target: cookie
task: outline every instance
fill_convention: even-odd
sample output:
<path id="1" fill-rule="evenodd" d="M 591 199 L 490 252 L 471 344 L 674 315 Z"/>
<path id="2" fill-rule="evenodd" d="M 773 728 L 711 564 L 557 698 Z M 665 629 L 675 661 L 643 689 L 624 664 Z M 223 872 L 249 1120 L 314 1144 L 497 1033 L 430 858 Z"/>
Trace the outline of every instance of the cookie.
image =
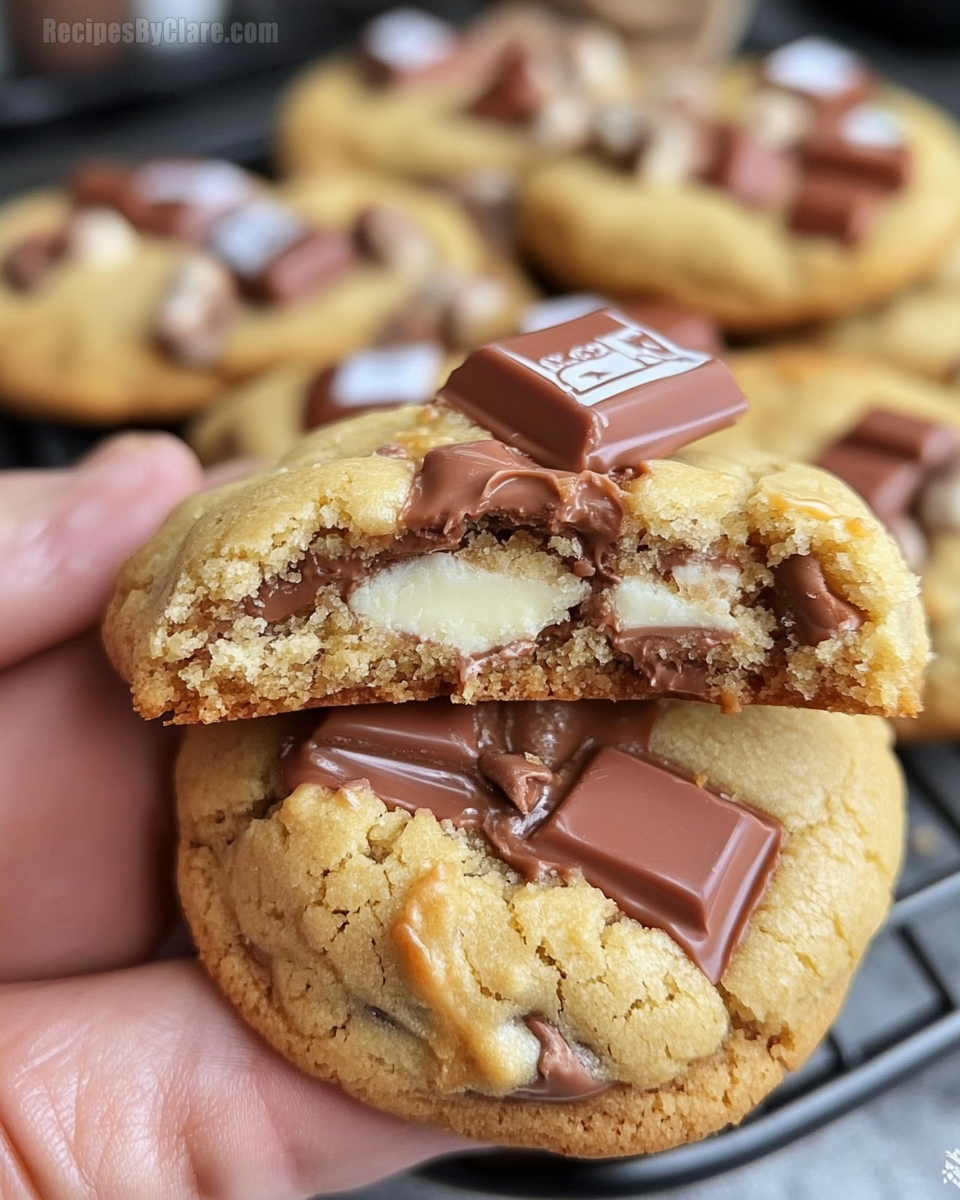
<path id="1" fill-rule="evenodd" d="M 709 705 L 687 703 L 452 706 L 442 699 L 429 704 L 334 710 L 320 723 L 303 715 L 190 729 L 176 769 L 180 822 L 179 883 L 183 904 L 205 967 L 248 1022 L 295 1065 L 387 1111 L 484 1141 L 589 1157 L 660 1151 L 737 1122 L 812 1051 L 841 1006 L 852 972 L 888 907 L 902 841 L 902 784 L 886 724 L 876 718 L 757 707 L 726 717 Z M 597 753 L 580 757 L 546 807 L 520 815 L 514 774 L 495 765 L 519 756 L 529 778 L 538 764 L 520 755 L 477 751 L 502 720 L 511 750 L 539 750 L 541 776 L 564 776 L 572 744 Z M 625 793 L 643 810 L 648 840 L 634 838 L 630 821 L 608 847 L 617 792 L 590 790 L 611 769 L 646 785 Z M 710 861 L 729 850 L 725 880 L 746 894 L 736 904 L 702 889 Z M 583 871 L 553 870 L 567 839 L 583 836 Z M 667 807 L 698 831 L 683 846 L 658 821 Z M 472 796 L 494 820 L 476 829 L 463 811 Z M 359 772 L 349 755 L 364 748 L 380 758 Z M 528 852 L 505 849 L 504 829 L 512 830 Z M 422 786 L 437 814 L 404 790 Z M 703 949 L 722 925 L 723 952 Z M 431 730 L 409 741 L 419 722 Z"/>
<path id="2" fill-rule="evenodd" d="M 888 534 L 854 493 L 824 472 L 763 455 L 713 458 L 680 447 L 737 419 L 746 402 L 720 360 L 679 348 L 612 309 L 474 350 L 432 404 L 369 414 L 310 433 L 282 462 L 247 479 L 187 500 L 121 572 L 104 628 L 108 648 L 142 715 L 205 722 L 297 710 L 311 705 L 423 699 L 449 694 L 468 702 L 490 699 L 640 698 L 663 693 L 710 700 L 732 710 L 749 701 L 904 716 L 914 714 L 927 647 L 916 583 Z"/>
<path id="3" fill-rule="evenodd" d="M 704 310 L 732 331 L 759 331 L 849 313 L 886 298 L 926 275 L 944 251 L 960 219 L 960 143 L 950 119 L 916 97 L 877 83 L 861 60 L 830 44 L 807 38 L 757 63 L 739 63 L 720 71 L 715 94 L 614 108 L 601 118 L 592 150 L 540 165 L 523 179 L 519 204 L 520 241 L 528 254 L 556 283 L 622 297 L 653 289 Z"/>
<path id="4" fill-rule="evenodd" d="M 802 347 L 746 351 L 730 355 L 727 360 L 750 402 L 749 411 L 739 425 L 706 438 L 702 448 L 726 453 L 750 447 L 832 467 L 867 492 L 884 478 L 871 470 L 872 485 L 856 474 L 859 455 L 848 455 L 849 435 L 872 413 L 894 413 L 960 435 L 960 409 L 953 391 L 866 359 Z M 956 442 L 945 443 L 949 460 L 938 465 L 924 485 L 906 478 L 906 492 L 901 491 L 902 468 L 891 488 L 890 481 L 874 492 L 873 502 L 901 539 L 922 579 L 922 595 L 934 653 L 925 677 L 923 714 L 913 720 L 897 722 L 902 738 L 955 737 L 960 731 L 960 570 L 960 502 L 950 500 L 959 486 L 956 481 Z M 871 447 L 869 428 L 863 446 Z"/>
<path id="5" fill-rule="evenodd" d="M 630 93 L 632 84 L 625 45 L 615 32 L 598 24 L 564 22 L 544 10 L 518 8 L 493 14 L 463 33 L 426 14 L 407 8 L 389 11 L 369 23 L 352 55 L 313 67 L 294 84 L 282 106 L 279 121 L 279 152 L 282 169 L 292 174 L 332 165 L 357 165 L 405 177 L 452 185 L 481 207 L 510 208 L 514 181 L 535 162 L 563 152 L 587 139 L 592 114 L 599 105 Z"/>
<path id="6" fill-rule="evenodd" d="M 383 408 L 430 401 L 462 356 L 462 347 L 439 341 L 445 322 L 425 322 L 413 331 L 432 340 L 394 343 L 362 350 L 318 374 L 299 367 L 279 367 L 227 391 L 213 406 L 193 421 L 187 431 L 187 440 L 205 465 L 244 455 L 273 460 L 289 452 L 303 433 L 327 423 Z M 710 354 L 720 353 L 723 345 L 718 327 L 702 314 L 668 301 L 648 299 L 625 307 L 630 316 L 682 345 Z M 604 308 L 608 302 L 596 294 L 578 293 L 541 300 L 519 308 L 519 332 L 535 331 Z M 511 292 L 520 299 L 524 284 L 515 280 Z"/>
<path id="7" fill-rule="evenodd" d="M 207 404 L 232 381 L 285 363 L 320 368 L 378 337 L 431 283 L 453 291 L 491 268 L 490 254 L 469 218 L 451 201 L 409 186 L 354 171 L 338 171 L 275 190 L 228 163 L 161 160 L 135 168 L 89 167 L 78 172 L 71 195 L 33 195 L 7 205 L 0 214 L 0 394 L 4 407 L 34 415 L 97 422 L 176 419 Z M 485 317 L 483 337 L 510 330 L 516 318 L 514 298 L 508 285 Z"/>
<path id="8" fill-rule="evenodd" d="M 932 275 L 917 286 L 893 297 L 882 305 L 833 323 L 817 335 L 817 342 L 830 349 L 885 361 L 898 368 L 950 385 L 960 384 L 960 242 L 954 241 Z"/>

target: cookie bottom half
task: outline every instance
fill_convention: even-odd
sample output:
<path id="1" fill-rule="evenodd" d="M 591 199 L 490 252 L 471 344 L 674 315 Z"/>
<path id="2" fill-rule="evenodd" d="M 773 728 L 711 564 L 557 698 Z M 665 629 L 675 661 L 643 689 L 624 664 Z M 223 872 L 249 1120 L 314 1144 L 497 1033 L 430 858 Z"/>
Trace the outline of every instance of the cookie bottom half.
<path id="1" fill-rule="evenodd" d="M 727 718 L 708 705 L 676 701 L 660 705 L 650 746 L 660 760 L 780 823 L 783 837 L 777 866 L 718 982 L 712 983 L 669 935 L 625 916 L 607 896 L 578 876 L 527 881 L 506 867 L 481 834 L 438 821 L 426 808 L 412 814 L 388 806 L 366 785 L 284 787 L 281 752 L 317 716 L 279 717 L 190 729 L 177 767 L 181 830 L 179 881 L 184 908 L 207 970 L 247 1021 L 295 1065 L 386 1111 L 493 1143 L 595 1158 L 659 1151 L 736 1123 L 812 1051 L 835 1017 L 858 962 L 887 910 L 900 856 L 903 792 L 888 727 L 881 719 L 758 707 Z M 550 1023 L 604 1088 L 577 1100 L 544 1100 L 535 1094 L 539 1047 L 530 1020 Z"/>

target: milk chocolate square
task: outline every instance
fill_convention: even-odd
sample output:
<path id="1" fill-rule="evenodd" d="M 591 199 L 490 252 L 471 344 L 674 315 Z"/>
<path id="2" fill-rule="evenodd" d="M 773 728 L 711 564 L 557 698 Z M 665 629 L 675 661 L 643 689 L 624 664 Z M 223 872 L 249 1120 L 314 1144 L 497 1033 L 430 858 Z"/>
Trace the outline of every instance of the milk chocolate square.
<path id="1" fill-rule="evenodd" d="M 546 467 L 577 471 L 603 471 L 640 465 L 646 459 L 662 457 L 699 438 L 733 423 L 746 409 L 746 400 L 726 366 L 712 356 L 679 346 L 611 307 L 548 328 L 489 344 L 470 354 L 462 366 L 453 372 L 438 397 Z"/>
<path id="2" fill-rule="evenodd" d="M 530 847 L 544 862 L 579 865 L 586 880 L 616 902 L 624 913 L 645 925 L 666 930 L 715 984 L 720 979 L 751 913 L 761 897 L 776 861 L 782 832 L 778 822 L 754 810 L 732 802 L 620 750 L 605 747 L 597 753 L 561 805 L 529 840 Z"/>

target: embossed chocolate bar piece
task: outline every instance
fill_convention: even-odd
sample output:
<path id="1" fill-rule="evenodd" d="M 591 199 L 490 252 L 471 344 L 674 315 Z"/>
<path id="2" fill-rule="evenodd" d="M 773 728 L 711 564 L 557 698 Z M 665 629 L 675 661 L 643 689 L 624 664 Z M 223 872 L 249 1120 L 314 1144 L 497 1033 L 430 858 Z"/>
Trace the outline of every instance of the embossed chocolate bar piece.
<path id="1" fill-rule="evenodd" d="M 437 342 L 425 341 L 398 345 L 372 348 L 353 355 L 321 373 L 312 384 L 305 409 L 304 428 L 311 429 L 330 422 L 376 410 L 407 404 L 426 403 L 435 393 L 443 360 L 443 349 Z"/>
<path id="2" fill-rule="evenodd" d="M 834 170 L 862 181 L 865 185 L 884 190 L 895 190 L 907 185 L 910 176 L 911 158 L 902 128 L 892 113 L 871 105 L 859 105 L 844 114 L 838 121 L 826 123 L 802 148 L 802 160 L 807 165 Z"/>
<path id="3" fill-rule="evenodd" d="M 411 811 L 428 807 L 439 819 L 481 831 L 508 864 L 529 880 L 579 871 L 632 918 L 667 931 L 713 982 L 718 982 L 774 868 L 783 831 L 776 820 L 697 785 L 650 754 L 649 744 L 658 709 L 656 703 L 588 701 L 535 703 L 513 702 L 461 707 L 439 700 L 422 703 L 360 706 L 333 710 L 284 755 L 284 777 L 290 791 L 303 782 L 336 788 L 363 779 L 390 806 Z"/>
<path id="4" fill-rule="evenodd" d="M 604 309 L 556 326 L 490 344 L 470 354 L 464 364 L 453 372 L 438 397 L 545 466 L 574 471 L 637 467 L 646 459 L 665 456 L 689 442 L 732 423 L 746 410 L 746 401 L 725 365 L 709 355 L 678 346 L 615 309 Z"/>

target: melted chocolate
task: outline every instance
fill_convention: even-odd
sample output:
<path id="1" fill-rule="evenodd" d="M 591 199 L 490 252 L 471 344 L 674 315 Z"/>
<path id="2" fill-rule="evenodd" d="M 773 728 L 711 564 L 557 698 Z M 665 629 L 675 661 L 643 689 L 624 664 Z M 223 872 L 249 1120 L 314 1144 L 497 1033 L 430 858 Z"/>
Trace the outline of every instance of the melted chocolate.
<path id="1" fill-rule="evenodd" d="M 619 537 L 624 513 L 621 491 L 610 478 L 592 472 L 574 473 L 543 468 L 520 452 L 493 440 L 436 447 L 428 452 L 415 479 L 401 519 L 406 529 L 441 539 L 438 549 L 459 545 L 467 522 L 493 516 L 509 527 L 532 527 L 549 534 L 574 533 L 586 544 L 588 565 L 600 570 L 604 556 Z"/>
<path id="2" fill-rule="evenodd" d="M 656 702 L 497 702 L 468 707 L 438 700 L 405 705 L 375 705 L 336 709 L 322 716 L 313 731 L 286 750 L 282 768 L 288 792 L 305 783 L 336 788 L 364 779 L 388 806 L 412 812 L 427 807 L 439 819 L 482 832 L 500 857 L 522 876 L 532 880 L 580 872 L 632 918 L 667 931 L 714 983 L 719 980 L 775 865 L 781 837 L 780 825 L 770 817 L 706 790 L 652 756 L 648 745 L 658 710 Z"/>
<path id="3" fill-rule="evenodd" d="M 798 642 L 803 645 L 814 646 L 841 633 L 855 631 L 863 624 L 864 614 L 858 608 L 840 598 L 828 587 L 819 561 L 811 555 L 793 555 L 774 567 L 774 598 L 775 608 L 782 622 L 788 623 Z"/>
<path id="4" fill-rule="evenodd" d="M 472 352 L 439 392 L 440 400 L 460 410 L 505 443 L 519 449 L 544 466 L 570 471 L 601 471 L 639 467 L 647 459 L 665 456 L 697 439 L 735 422 L 746 409 L 746 401 L 725 364 L 697 351 L 681 348 L 614 309 L 604 309 L 548 328 L 490 344 Z"/>
<path id="5" fill-rule="evenodd" d="M 524 1023 L 537 1038 L 541 1047 L 538 1063 L 538 1080 L 511 1093 L 510 1099 L 548 1102 L 560 1102 L 581 1099 L 608 1090 L 612 1084 L 593 1075 L 583 1060 L 566 1040 L 554 1024 L 543 1017 L 531 1014 L 524 1018 Z"/>

